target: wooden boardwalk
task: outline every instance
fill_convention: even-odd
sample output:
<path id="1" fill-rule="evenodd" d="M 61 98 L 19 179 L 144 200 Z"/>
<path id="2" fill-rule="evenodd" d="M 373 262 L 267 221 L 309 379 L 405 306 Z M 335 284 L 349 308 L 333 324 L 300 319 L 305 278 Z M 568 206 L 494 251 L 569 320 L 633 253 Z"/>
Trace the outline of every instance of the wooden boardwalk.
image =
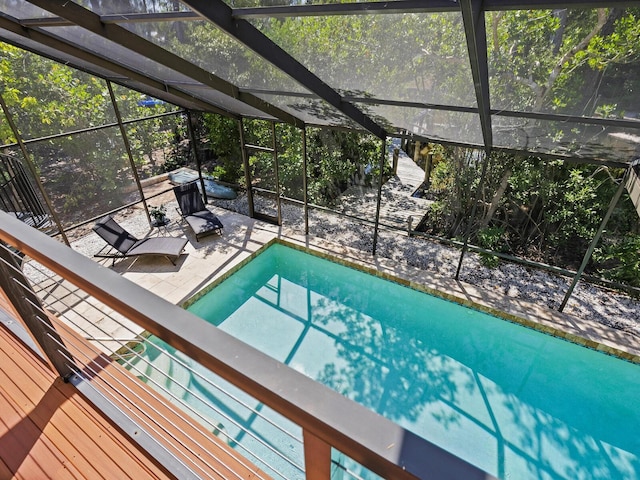
<path id="1" fill-rule="evenodd" d="M 382 195 L 380 215 L 380 223 L 397 229 L 406 230 L 409 216 L 413 217 L 414 228 L 417 223 L 427 212 L 429 206 L 432 202 L 428 200 L 411 196 L 424 180 L 424 170 L 401 150 L 398 162 L 397 174 L 389 179 L 382 187 Z M 375 219 L 377 204 L 377 187 L 366 188 L 359 186 L 352 186 L 338 198 L 339 206 L 336 208 L 346 214 L 373 221 Z M 391 155 L 389 159 L 390 165 L 392 161 Z"/>

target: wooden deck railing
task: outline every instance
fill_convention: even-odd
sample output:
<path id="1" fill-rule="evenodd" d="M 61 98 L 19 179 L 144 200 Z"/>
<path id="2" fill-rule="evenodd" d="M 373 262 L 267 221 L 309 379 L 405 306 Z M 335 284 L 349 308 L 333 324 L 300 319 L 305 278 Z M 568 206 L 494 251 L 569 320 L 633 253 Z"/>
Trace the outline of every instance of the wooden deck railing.
<path id="1" fill-rule="evenodd" d="M 307 479 L 330 479 L 332 448 L 336 449 L 384 478 L 403 479 L 491 479 L 491 476 L 405 429 L 348 399 L 245 344 L 203 320 L 123 278 L 112 270 L 101 266 L 0 211 L 0 239 L 80 288 L 85 292 L 193 359 L 302 428 Z M 20 299 L 20 294 L 4 286 L 12 282 L 19 273 L 11 274 L 11 269 L 5 270 L 5 281 L 2 288 L 21 317 L 33 315 Z M 53 351 L 45 345 L 45 353 L 56 362 L 55 357 L 63 350 L 58 343 Z M 140 424 L 132 435 L 142 437 L 141 432 L 153 438 L 153 434 Z M 61 326 L 51 321 L 53 332 L 60 332 Z M 78 362 L 78 354 L 71 351 L 71 358 Z M 167 453 L 159 450 L 154 453 L 161 457 Z M 60 374 L 69 376 L 63 367 Z M 80 381 L 80 388 L 87 388 Z"/>

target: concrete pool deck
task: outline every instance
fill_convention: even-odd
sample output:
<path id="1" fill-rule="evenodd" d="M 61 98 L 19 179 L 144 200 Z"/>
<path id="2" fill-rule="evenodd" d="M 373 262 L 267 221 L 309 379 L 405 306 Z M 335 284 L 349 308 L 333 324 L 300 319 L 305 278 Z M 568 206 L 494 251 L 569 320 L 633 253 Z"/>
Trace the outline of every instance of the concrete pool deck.
<path id="1" fill-rule="evenodd" d="M 211 235 L 196 243 L 191 238 L 187 248 L 187 255 L 176 271 L 167 271 L 168 264 L 160 265 L 157 259 L 150 258 L 146 261 L 157 265 L 155 271 L 147 272 L 123 271 L 124 276 L 173 303 L 181 304 L 207 285 L 227 272 L 275 238 L 285 240 L 293 244 L 309 248 L 327 257 L 360 267 L 372 274 L 400 282 L 404 284 L 490 312 L 545 332 L 640 364 L 640 350 L 636 337 L 626 332 L 611 328 L 594 321 L 579 318 L 494 292 L 486 291 L 472 285 L 449 278 L 439 277 L 431 273 L 323 240 L 305 236 L 295 232 L 223 210 L 216 211 L 226 228 L 223 236 Z M 115 269 L 126 267 L 121 264 Z"/>
<path id="2" fill-rule="evenodd" d="M 119 260 L 111 267 L 111 260 L 99 260 L 101 264 L 119 273 L 124 277 L 174 304 L 182 305 L 198 292 L 229 272 L 268 243 L 277 239 L 312 250 L 320 255 L 406 285 L 486 311 L 527 326 L 636 363 L 640 363 L 640 350 L 637 337 L 630 333 L 612 328 L 595 321 L 576 317 L 493 291 L 488 291 L 454 279 L 444 277 L 397 262 L 304 234 L 286 227 L 279 227 L 216 207 L 210 206 L 225 226 L 223 235 L 214 234 L 203 238 L 198 242 L 184 224 L 180 222 L 174 209 L 169 203 L 170 223 L 161 233 L 155 229 L 150 231 L 141 209 L 128 217 L 138 216 L 138 225 L 144 223 L 144 232 L 132 232 L 137 235 L 168 235 L 188 238 L 185 252 L 174 265 L 162 257 L 151 256 Z M 112 336 L 122 339 L 132 339 L 142 333 L 141 329 L 127 322 L 127 329 L 122 326 L 123 319 L 113 312 L 99 306 L 83 308 L 78 300 L 82 295 L 67 295 L 73 288 L 61 283 L 55 285 L 55 289 L 66 294 L 52 292 L 50 279 L 49 286 L 39 294 L 55 298 L 56 312 L 77 321 L 77 317 L 82 316 L 86 336 L 98 338 Z M 95 240 L 96 235 L 92 233 L 74 243 L 74 248 L 89 256 L 103 246 L 103 242 Z M 104 351 L 111 353 L 121 347 L 122 342 L 97 342 Z M 86 303 L 92 302 L 84 296 Z M 114 315 L 117 321 L 110 321 Z"/>

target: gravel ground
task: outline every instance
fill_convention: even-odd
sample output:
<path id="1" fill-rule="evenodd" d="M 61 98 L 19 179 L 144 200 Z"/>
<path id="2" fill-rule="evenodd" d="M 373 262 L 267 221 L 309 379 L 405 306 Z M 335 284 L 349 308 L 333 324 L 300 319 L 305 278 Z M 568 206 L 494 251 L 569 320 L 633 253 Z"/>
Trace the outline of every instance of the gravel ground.
<path id="1" fill-rule="evenodd" d="M 530 301 L 554 309 L 558 308 L 570 284 L 571 279 L 555 275 L 551 273 L 516 264 L 503 262 L 496 268 L 491 269 L 481 265 L 479 255 L 469 252 L 465 257 L 459 279 L 487 290 L 496 290 L 505 295 Z M 581 281 L 576 287 L 564 311 L 579 318 L 590 319 L 640 336 L 640 300 L 625 294 Z M 377 247 L 377 255 L 443 276 L 454 277 L 461 252 L 457 249 L 418 237 L 408 237 L 406 233 L 380 229 Z M 309 216 L 310 234 L 363 251 L 372 252 L 373 226 L 357 223 L 352 220 L 312 209 Z M 304 230 L 303 210 L 298 205 L 282 204 L 283 225 L 298 230 Z M 248 215 L 248 205 L 245 195 L 233 200 L 212 200 L 215 205 L 229 210 Z M 258 210 L 275 215 L 274 203 L 259 197 L 254 197 Z"/>

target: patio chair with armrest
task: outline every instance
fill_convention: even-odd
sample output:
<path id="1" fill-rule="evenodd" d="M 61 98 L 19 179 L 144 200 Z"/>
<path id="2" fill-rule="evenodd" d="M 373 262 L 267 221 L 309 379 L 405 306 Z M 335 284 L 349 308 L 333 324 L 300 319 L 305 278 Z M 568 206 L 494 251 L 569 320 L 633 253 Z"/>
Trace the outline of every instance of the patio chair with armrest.
<path id="1" fill-rule="evenodd" d="M 93 230 L 108 244 L 93 256 L 101 258 L 112 258 L 112 266 L 118 258 L 134 257 L 144 255 L 161 255 L 167 258 L 175 265 L 175 259 L 179 258 L 185 247 L 188 242 L 187 238 L 163 237 L 151 237 L 142 239 L 138 239 L 128 232 L 121 226 L 108 214 L 100 220 L 94 225 Z"/>
<path id="2" fill-rule="evenodd" d="M 215 214 L 206 208 L 199 190 L 197 186 L 197 179 L 196 181 L 176 186 L 173 188 L 178 204 L 178 211 L 182 217 L 193 231 L 197 242 L 203 236 L 214 233 L 222 234 L 223 225 Z"/>

